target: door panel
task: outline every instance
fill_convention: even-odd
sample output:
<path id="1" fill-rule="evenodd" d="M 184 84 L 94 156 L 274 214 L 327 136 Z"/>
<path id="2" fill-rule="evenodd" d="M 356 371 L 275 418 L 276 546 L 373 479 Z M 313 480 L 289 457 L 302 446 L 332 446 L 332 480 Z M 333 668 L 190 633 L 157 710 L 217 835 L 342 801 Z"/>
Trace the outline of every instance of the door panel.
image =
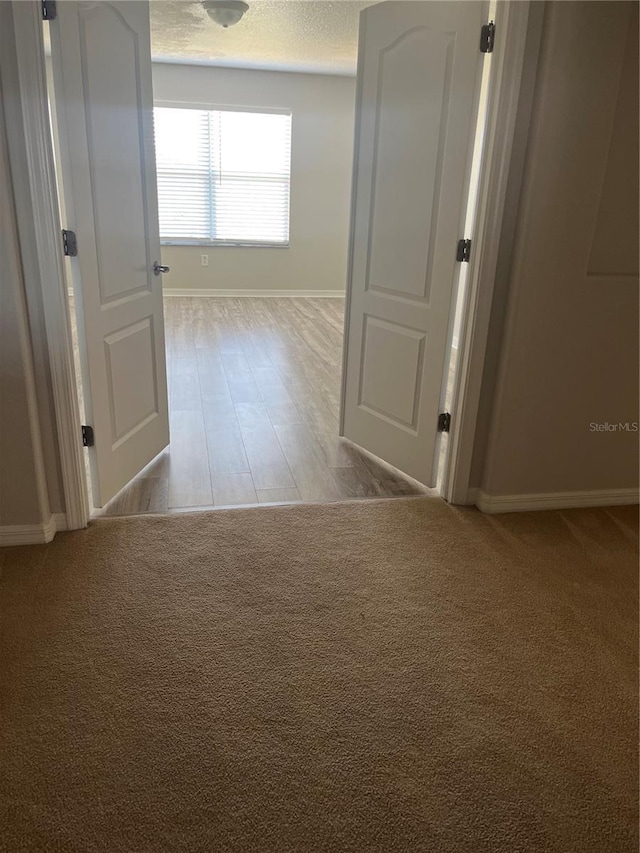
<path id="1" fill-rule="evenodd" d="M 475 125 L 477 93 L 484 56 L 479 51 L 480 26 L 487 21 L 487 4 L 471 2 L 389 2 L 370 7 L 361 13 L 360 30 L 354 191 L 348 317 L 343 397 L 343 435 L 427 485 L 434 485 L 433 461 L 437 434 L 437 419 L 447 343 L 451 298 L 458 269 L 455 254 L 461 231 Z"/>
<path id="2" fill-rule="evenodd" d="M 404 328 L 365 314 L 364 324 L 361 385 L 359 397 L 360 406 L 388 419 L 393 423 L 415 431 L 417 427 L 417 415 L 419 408 L 420 378 L 425 342 L 425 335 L 410 328 Z M 407 380 L 401 383 L 393 381 L 396 375 L 404 376 Z"/>
<path id="3" fill-rule="evenodd" d="M 142 424 L 155 415 L 158 409 L 157 384 L 154 374 L 153 353 L 154 349 L 153 334 L 153 317 L 148 317 L 136 323 L 105 337 L 105 345 L 108 369 L 107 374 L 108 386 L 113 417 L 112 434 L 116 444 L 120 443 Z M 136 366 L 135 372 L 131 370 L 131 364 Z"/>
<path id="4" fill-rule="evenodd" d="M 444 137 L 443 107 L 448 101 L 453 41 L 451 34 L 443 34 L 421 27 L 410 31 L 380 53 L 376 113 L 377 124 L 373 165 L 374 174 L 368 288 L 389 291 L 423 301 L 429 298 L 429 261 L 432 257 L 433 236 L 431 226 L 435 219 L 438 187 L 442 169 L 442 152 Z M 428 80 L 431 94 L 425 99 L 422 89 Z M 425 159 L 425 151 L 436 155 Z M 413 228 L 413 234 L 406 233 L 408 228 Z"/>
<path id="5" fill-rule="evenodd" d="M 154 275 L 153 263 L 160 258 L 152 116 L 153 102 L 151 74 L 148 3 L 144 2 L 70 2 L 58 3 L 58 17 L 51 22 L 52 59 L 67 227 L 78 234 L 78 257 L 71 261 L 78 316 L 87 420 L 94 427 L 95 445 L 90 452 L 94 505 L 102 506 L 169 443 L 169 435 L 161 277 Z"/>

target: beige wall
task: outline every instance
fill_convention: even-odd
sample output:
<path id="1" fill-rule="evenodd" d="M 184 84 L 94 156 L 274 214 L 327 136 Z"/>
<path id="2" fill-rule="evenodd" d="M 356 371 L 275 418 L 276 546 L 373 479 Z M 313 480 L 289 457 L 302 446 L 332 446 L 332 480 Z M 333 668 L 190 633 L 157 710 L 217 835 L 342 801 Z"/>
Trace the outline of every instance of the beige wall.
<path id="1" fill-rule="evenodd" d="M 638 6 L 628 2 L 556 3 L 547 4 L 521 196 L 517 210 L 515 246 L 510 268 L 504 333 L 486 455 L 482 446 L 477 447 L 476 464 L 484 456 L 484 468 L 479 484 L 490 495 L 501 495 L 634 488 L 638 481 L 638 433 L 590 431 L 590 423 L 637 422 L 638 418 Z"/>
<path id="2" fill-rule="evenodd" d="M 48 515 L 36 403 L 33 363 L 14 203 L 8 159 L 5 119 L 3 109 L 4 98 L 0 98 L 0 527 L 6 526 L 40 524 L 48 520 Z M 4 94 L 2 85 L 0 77 L 0 94 Z"/>
<path id="3" fill-rule="evenodd" d="M 345 290 L 346 278 L 353 142 L 355 80 L 347 77 L 242 70 L 182 65 L 153 64 L 154 97 L 159 100 L 218 105 L 288 108 L 292 110 L 292 164 L 289 248 L 181 247 L 162 247 L 162 261 L 171 266 L 171 274 L 165 277 L 166 288 L 298 290 Z M 200 254 L 209 253 L 209 267 L 201 267 Z"/>
<path id="4" fill-rule="evenodd" d="M 0 143 L 3 173 L 0 179 L 0 205 L 2 212 L 0 275 L 0 525 L 31 524 L 49 520 L 49 513 L 64 511 L 59 453 L 42 295 L 34 242 L 33 210 L 26 169 L 25 141 L 20 103 L 13 24 L 12 3 L 0 3 L 0 84 L 4 115 Z M 29 97 L 37 97 L 36 93 L 29 91 Z"/>

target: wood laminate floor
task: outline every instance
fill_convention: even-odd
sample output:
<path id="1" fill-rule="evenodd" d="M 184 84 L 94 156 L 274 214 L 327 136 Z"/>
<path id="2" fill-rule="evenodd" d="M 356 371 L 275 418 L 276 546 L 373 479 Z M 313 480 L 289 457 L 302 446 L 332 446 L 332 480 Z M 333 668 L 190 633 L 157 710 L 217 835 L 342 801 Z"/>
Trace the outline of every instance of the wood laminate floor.
<path id="1" fill-rule="evenodd" d="M 342 351 L 344 299 L 330 298 L 204 298 L 182 297 L 165 299 L 165 319 L 171 438 L 170 446 L 96 515 L 120 515 L 208 507 L 296 501 L 324 501 L 412 495 L 430 492 L 368 456 L 337 435 Z"/>

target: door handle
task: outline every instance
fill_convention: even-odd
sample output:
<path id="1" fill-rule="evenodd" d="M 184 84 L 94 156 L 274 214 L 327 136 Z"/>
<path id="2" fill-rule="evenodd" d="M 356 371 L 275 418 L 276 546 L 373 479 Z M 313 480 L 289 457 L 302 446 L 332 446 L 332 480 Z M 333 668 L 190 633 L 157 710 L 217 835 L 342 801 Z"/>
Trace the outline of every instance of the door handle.
<path id="1" fill-rule="evenodd" d="M 169 266 L 160 264 L 159 262 L 155 261 L 153 267 L 153 271 L 156 276 L 158 276 L 163 273 L 167 273 L 171 270 Z"/>

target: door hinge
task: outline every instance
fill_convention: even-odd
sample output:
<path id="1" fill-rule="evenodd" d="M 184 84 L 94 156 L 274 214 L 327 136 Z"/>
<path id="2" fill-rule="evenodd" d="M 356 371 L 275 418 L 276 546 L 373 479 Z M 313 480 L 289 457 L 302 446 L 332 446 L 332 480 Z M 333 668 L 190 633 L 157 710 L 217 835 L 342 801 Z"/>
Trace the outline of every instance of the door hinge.
<path id="1" fill-rule="evenodd" d="M 438 432 L 443 432 L 448 433 L 450 430 L 451 418 L 451 414 L 447 412 L 439 413 L 438 420 Z"/>
<path id="2" fill-rule="evenodd" d="M 489 53 L 493 52 L 495 40 L 495 23 L 492 21 L 481 27 L 480 50 L 483 53 Z"/>
<path id="3" fill-rule="evenodd" d="M 93 447 L 95 442 L 94 437 L 94 432 L 93 427 L 86 425 L 82 425 L 82 441 L 84 447 Z"/>
<path id="4" fill-rule="evenodd" d="M 63 230 L 62 231 L 63 251 L 65 256 L 76 257 L 78 253 L 77 246 L 77 238 L 75 232 L 70 230 Z"/>
<path id="5" fill-rule="evenodd" d="M 42 19 L 48 21 L 55 19 L 57 15 L 56 0 L 41 0 Z"/>
<path id="6" fill-rule="evenodd" d="M 456 259 L 459 262 L 470 262 L 471 244 L 471 239 L 460 239 L 457 246 Z"/>

